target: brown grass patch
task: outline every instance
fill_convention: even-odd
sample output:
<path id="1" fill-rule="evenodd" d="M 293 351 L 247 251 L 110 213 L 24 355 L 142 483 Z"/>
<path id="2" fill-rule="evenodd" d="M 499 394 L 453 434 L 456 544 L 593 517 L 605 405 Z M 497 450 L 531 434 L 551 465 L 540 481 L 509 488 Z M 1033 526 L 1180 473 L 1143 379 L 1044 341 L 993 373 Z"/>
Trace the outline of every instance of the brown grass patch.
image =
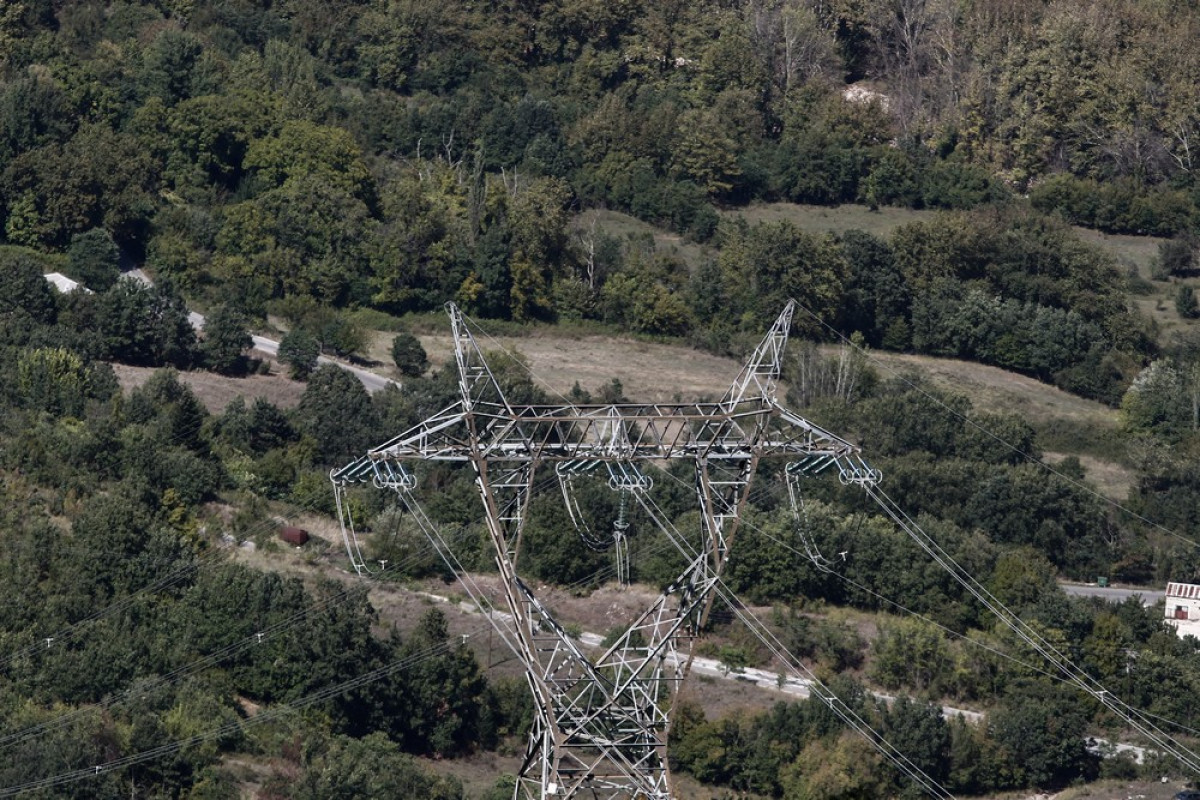
<path id="1" fill-rule="evenodd" d="M 1078 458 L 1085 471 L 1085 477 L 1096 489 L 1102 495 L 1108 499 L 1123 502 L 1129 498 L 1129 494 L 1136 481 L 1135 471 L 1120 464 L 1086 455 L 1079 455 Z M 1042 455 L 1045 462 L 1053 465 L 1065 458 L 1065 454 L 1059 453 L 1047 452 Z"/>
<path id="2" fill-rule="evenodd" d="M 884 379 L 913 371 L 928 378 L 935 386 L 967 397 L 976 410 L 997 413 L 1016 413 L 1032 423 L 1044 423 L 1055 419 L 1081 421 L 1106 428 L 1117 426 L 1117 412 L 1101 403 L 1074 395 L 1029 377 L 990 366 L 959 360 L 872 351 L 869 358 Z"/>
<path id="3" fill-rule="evenodd" d="M 860 230 L 886 239 L 897 228 L 910 223 L 927 219 L 939 212 L 892 207 L 881 207 L 875 211 L 864 205 L 848 204 L 832 207 L 785 203 L 766 203 L 722 212 L 724 217 L 731 218 L 743 217 L 750 223 L 787 221 L 811 234 L 840 233 L 850 230 Z"/>
<path id="4" fill-rule="evenodd" d="M 203 371 L 178 372 L 179 381 L 190 388 L 209 412 L 221 413 L 229 402 L 240 396 L 250 400 L 261 397 L 282 408 L 290 408 L 297 405 L 306 385 L 278 374 L 231 377 Z M 157 369 L 114 364 L 113 368 L 122 390 L 127 392 L 146 383 Z"/>
<path id="5" fill-rule="evenodd" d="M 622 382 L 625 395 L 636 401 L 669 402 L 676 398 L 686 401 L 721 396 L 736 376 L 741 365 L 736 361 L 677 345 L 660 344 L 608 336 L 584 336 L 576 338 L 550 335 L 533 335 L 528 337 L 499 337 L 478 339 L 481 349 L 519 353 L 527 362 L 536 382 L 553 398 L 567 396 L 576 381 L 584 389 L 592 392 L 616 377 Z M 418 336 L 429 357 L 431 365 L 440 368 L 454 358 L 450 336 Z M 379 362 L 389 357 L 392 334 L 381 333 L 373 335 L 368 356 Z M 380 374 L 397 377 L 394 369 L 376 367 Z"/>

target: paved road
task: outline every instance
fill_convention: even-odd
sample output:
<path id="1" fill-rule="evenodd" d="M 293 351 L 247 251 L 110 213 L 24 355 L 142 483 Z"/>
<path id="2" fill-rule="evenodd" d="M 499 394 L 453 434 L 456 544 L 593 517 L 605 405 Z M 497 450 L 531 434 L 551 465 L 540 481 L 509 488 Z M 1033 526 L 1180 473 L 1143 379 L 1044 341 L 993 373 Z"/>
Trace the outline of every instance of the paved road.
<path id="1" fill-rule="evenodd" d="M 321 355 L 317 362 L 334 364 L 352 373 L 361 381 L 368 392 L 374 393 L 383 389 L 390 384 L 400 387 L 400 383 L 363 368 L 355 366 L 333 359 Z M 275 358 L 278 354 L 279 342 L 255 334 L 252 338 L 255 349 Z M 200 324 L 197 329 L 201 329 L 203 325 L 203 318 L 193 312 L 188 317 L 200 317 Z"/>
<path id="2" fill-rule="evenodd" d="M 1108 602 L 1117 603 L 1122 602 L 1131 597 L 1139 597 L 1145 607 L 1152 607 L 1163 599 L 1164 595 L 1163 590 L 1150 588 L 1135 588 L 1101 587 L 1091 584 L 1059 583 L 1062 588 L 1067 595 L 1105 598 Z"/>
<path id="3" fill-rule="evenodd" d="M 380 391 L 390 384 L 399 387 L 400 383 L 368 370 L 320 355 L 317 362 L 334 364 L 354 374 L 369 392 Z M 255 349 L 273 357 L 278 357 L 278 342 L 255 334 L 252 338 Z M 191 325 L 197 331 L 202 331 L 205 323 L 205 318 L 197 312 L 189 311 L 188 318 Z M 134 269 L 123 273 L 151 286 L 153 282 L 142 269 Z"/>
<path id="4" fill-rule="evenodd" d="M 693 659 L 691 669 L 693 673 L 721 679 L 739 681 L 767 690 L 802 698 L 809 698 L 812 681 L 799 677 L 782 675 L 777 672 L 756 668 L 743 668 L 731 669 L 717 660 L 698 656 Z M 469 614 L 483 614 L 510 626 L 514 621 L 510 614 L 492 608 L 483 613 L 473 601 L 462 601 L 456 605 L 462 611 Z M 985 716 L 979 712 L 947 706 L 942 706 L 944 717 L 960 716 L 971 722 L 980 722 Z M 586 647 L 598 649 L 602 647 L 603 637 L 599 634 L 591 632 L 582 632 L 577 640 Z M 432 593 L 417 592 L 428 599 L 438 603 L 452 604 L 450 598 Z M 890 702 L 894 700 L 892 696 L 875 692 L 874 697 Z"/>

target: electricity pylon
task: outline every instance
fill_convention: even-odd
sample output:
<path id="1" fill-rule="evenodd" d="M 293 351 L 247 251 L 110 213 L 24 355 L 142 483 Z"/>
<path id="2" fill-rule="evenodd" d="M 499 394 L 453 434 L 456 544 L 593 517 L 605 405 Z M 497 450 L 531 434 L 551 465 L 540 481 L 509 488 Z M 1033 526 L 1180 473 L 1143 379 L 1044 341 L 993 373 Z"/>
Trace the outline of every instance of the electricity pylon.
<path id="1" fill-rule="evenodd" d="M 417 481 L 407 465 L 415 461 L 466 462 L 473 468 L 509 614 L 516 624 L 496 628 L 523 664 L 535 704 L 535 719 L 515 792 L 516 800 L 577 797 L 669 800 L 671 794 L 666 750 L 673 698 L 691 663 L 691 644 L 707 617 L 761 457 L 790 458 L 794 473 L 815 474 L 835 464 L 844 482 L 874 480 L 855 446 L 781 407 L 774 396 L 795 304 L 789 302 L 720 401 L 693 403 L 511 406 L 458 308 L 449 304 L 461 398 L 457 402 L 331 475 L 336 488 L 367 480 L 396 492 L 443 558 L 454 564 L 453 554 L 413 497 Z M 652 483 L 640 467 L 682 459 L 692 462 L 701 523 L 699 550 L 676 580 L 599 656 L 589 656 L 555 619 L 517 572 L 518 561 L 536 473 L 545 465 L 553 465 L 574 520 L 579 512 L 570 490 L 572 475 L 607 470 L 610 488 L 644 499 Z M 355 539 L 346 543 L 357 570 L 366 569 Z M 620 550 L 622 537 L 618 529 L 613 539 Z"/>

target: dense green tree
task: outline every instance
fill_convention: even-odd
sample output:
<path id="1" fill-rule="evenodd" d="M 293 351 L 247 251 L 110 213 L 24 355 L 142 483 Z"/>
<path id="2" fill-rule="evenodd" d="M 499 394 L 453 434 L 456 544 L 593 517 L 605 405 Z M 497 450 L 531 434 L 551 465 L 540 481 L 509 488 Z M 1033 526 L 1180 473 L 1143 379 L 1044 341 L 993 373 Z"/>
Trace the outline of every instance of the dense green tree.
<path id="1" fill-rule="evenodd" d="M 333 364 L 321 364 L 310 376 L 296 412 L 297 429 L 315 439 L 320 462 L 330 464 L 347 461 L 361 454 L 381 437 L 378 417 L 365 388 L 353 374 Z"/>
<path id="2" fill-rule="evenodd" d="M 1194 267 L 1196 242 L 1189 237 L 1176 237 L 1158 244 L 1158 265 L 1164 276 L 1177 276 L 1191 271 Z"/>
<path id="3" fill-rule="evenodd" d="M 43 278 L 44 269 L 32 253 L 16 248 L 6 248 L 0 252 L 0 314 L 7 318 L 17 317 L 39 323 L 53 322 L 56 314 L 56 306 L 52 286 Z"/>
<path id="4" fill-rule="evenodd" d="M 305 770 L 297 780 L 279 782 L 278 788 L 272 787 L 275 796 L 285 797 L 291 800 L 349 800 L 362 797 L 419 797 L 431 800 L 462 800 L 464 793 L 460 782 L 456 778 L 431 775 L 383 733 L 374 733 L 361 739 L 336 737 L 310 748 L 307 754 Z"/>
<path id="5" fill-rule="evenodd" d="M 403 376 L 416 377 L 422 375 L 428 367 L 428 357 L 419 340 L 410 333 L 400 333 L 393 338 L 391 353 L 393 361 Z"/>
<path id="6" fill-rule="evenodd" d="M 168 288 L 150 286 L 130 276 L 121 279 L 98 299 L 97 318 L 107 351 L 118 361 L 147 366 L 173 365 L 179 367 L 188 366 L 193 359 L 196 337 L 182 299 Z"/>
<path id="7" fill-rule="evenodd" d="M 1121 408 L 1125 425 L 1132 431 L 1152 432 L 1169 441 L 1176 441 L 1188 430 L 1196 430 L 1195 397 L 1200 387 L 1195 365 L 1181 365 L 1170 359 L 1160 359 L 1152 362 L 1136 376 L 1122 399 Z"/>
<path id="8" fill-rule="evenodd" d="M 74 235 L 67 251 L 69 273 L 91 291 L 99 293 L 105 292 L 116 282 L 120 275 L 120 251 L 107 231 L 99 228 Z"/>
<path id="9" fill-rule="evenodd" d="M 822 319 L 831 318 L 841 301 L 850 268 L 833 238 L 809 235 L 789 222 L 763 223 L 751 226 L 739 221 L 721 230 L 722 248 L 718 261 L 725 276 L 726 286 L 730 287 L 733 318 L 741 318 L 744 325 L 754 321 L 756 330 L 769 325 L 789 298 L 795 298 L 811 313 Z M 811 322 L 797 319 L 802 327 L 810 326 Z"/>
<path id="10" fill-rule="evenodd" d="M 291 377 L 296 380 L 307 380 L 316 368 L 320 351 L 320 343 L 317 338 L 303 328 L 294 328 L 284 336 L 279 345 L 279 360 L 289 366 Z"/>
<path id="11" fill-rule="evenodd" d="M 896 350 L 907 349 L 910 341 L 911 292 L 898 268 L 889 245 L 883 240 L 862 231 L 852 230 L 841 235 L 841 248 L 850 269 L 844 300 L 840 312 L 840 327 L 850 332 L 861 332 L 870 346 Z"/>
<path id="12" fill-rule="evenodd" d="M 257 396 L 248 408 L 243 397 L 239 396 L 228 404 L 217 423 L 217 435 L 234 448 L 248 452 L 258 454 L 286 445 L 295 439 L 296 435 L 285 412 L 264 398 Z"/>
<path id="13" fill-rule="evenodd" d="M 146 93 L 156 97 L 171 105 L 195 95 L 207 94 L 202 59 L 204 47 L 200 39 L 192 32 L 167 28 L 157 36 L 147 49 L 144 61 L 142 80 Z"/>
<path id="14" fill-rule="evenodd" d="M 436 307 L 456 292 L 466 275 L 464 231 L 456 229 L 454 209 L 461 200 L 456 182 L 449 180 L 444 164 L 430 165 L 431 180 L 424 180 L 419 174 L 406 174 L 380 188 L 385 220 L 374 232 L 370 255 L 372 302 L 389 311 L 398 312 Z"/>
<path id="15" fill-rule="evenodd" d="M 288 181 L 297 181 L 315 176 L 325 185 L 363 201 L 370 202 L 375 195 L 374 183 L 362 159 L 361 150 L 345 129 L 318 125 L 302 119 L 283 123 L 277 134 L 253 141 L 247 151 L 244 164 L 263 188 L 283 187 Z"/>
<path id="16" fill-rule="evenodd" d="M 530 517 L 523 536 L 523 545 L 526 551 L 523 558 L 530 573 L 542 580 L 550 580 L 565 585 L 598 581 L 595 574 L 612 556 L 611 551 L 605 552 L 584 545 L 561 499 L 552 497 L 539 500 L 530 510 Z M 590 532 L 588 538 L 595 541 L 611 541 L 611 526 L 616 514 L 609 504 L 598 505 L 592 510 L 608 512 L 591 516 L 584 523 Z M 605 498 L 595 498 L 603 502 Z"/>
<path id="17" fill-rule="evenodd" d="M 164 565 L 185 565 L 189 559 L 182 542 L 168 529 L 155 521 L 152 511 L 136 496 L 125 495 L 99 496 L 89 502 L 72 524 L 72 539 L 77 548 L 72 554 L 75 567 L 97 601 L 106 602 L 115 596 L 121 596 L 148 586 L 162 574 Z"/>
<path id="18" fill-rule="evenodd" d="M 435 659 L 420 659 L 401 675 L 392 690 L 400 697 L 401 707 L 396 712 L 395 731 L 409 751 L 445 756 L 470 752 L 476 744 L 486 684 L 473 653 L 462 639 L 452 646 L 445 617 L 440 610 L 432 609 L 424 614 L 397 654 L 401 658 L 415 658 L 435 648 L 447 648 L 447 653 Z"/>
<path id="19" fill-rule="evenodd" d="M 109 230 L 116 242 L 137 244 L 143 240 L 153 202 L 149 196 L 156 186 L 157 166 L 133 135 L 113 130 L 104 124 L 85 124 L 66 143 L 54 143 L 24 152 L 13 159 L 0 179 L 3 193 L 7 198 L 20 198 L 20 205 L 12 205 L 6 227 L 10 240 L 29 245 L 66 246 L 73 235 L 97 228 Z"/>
<path id="20" fill-rule="evenodd" d="M 1092 759 L 1084 748 L 1084 736 L 1087 715 L 1077 694 L 1041 683 L 1029 682 L 1018 687 L 1006 697 L 1002 706 L 989 717 L 989 730 L 1016 772 L 1018 785 L 1052 788 L 1089 775 Z"/>
<path id="21" fill-rule="evenodd" d="M 78 354 L 63 348 L 37 348 L 23 351 L 17 361 L 16 383 L 18 392 L 23 404 L 55 416 L 82 416 L 85 402 L 89 394 L 90 373 L 83 360 Z"/>
<path id="22" fill-rule="evenodd" d="M 950 770 L 951 740 L 950 728 L 940 706 L 930 703 L 918 703 L 905 696 L 896 700 L 885 715 L 884 736 L 913 764 L 935 782 L 944 786 Z"/>
<path id="23" fill-rule="evenodd" d="M 1187 319 L 1195 318 L 1200 315 L 1200 303 L 1198 303 L 1194 288 L 1185 284 L 1180 286 L 1176 291 L 1174 299 L 1175 308 L 1180 317 Z"/>
<path id="24" fill-rule="evenodd" d="M 938 629 L 918 620 L 899 619 L 891 622 L 882 629 L 879 638 L 872 644 L 875 654 L 872 676 L 887 688 L 910 688 L 920 692 L 929 692 L 930 696 L 940 696 L 951 668 L 950 654 L 944 638 Z"/>
<path id="25" fill-rule="evenodd" d="M 199 352 L 206 367 L 221 374 L 237 374 L 245 370 L 244 351 L 253 346 L 253 341 L 247 329 L 247 319 L 231 305 L 221 305 L 206 317 L 203 329 L 203 338 L 199 346 Z"/>

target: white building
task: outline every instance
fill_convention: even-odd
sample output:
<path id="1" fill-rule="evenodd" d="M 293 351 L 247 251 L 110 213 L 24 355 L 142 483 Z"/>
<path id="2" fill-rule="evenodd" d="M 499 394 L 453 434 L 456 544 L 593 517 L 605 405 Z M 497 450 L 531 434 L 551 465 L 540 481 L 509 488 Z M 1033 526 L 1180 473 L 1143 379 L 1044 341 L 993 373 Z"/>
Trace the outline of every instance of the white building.
<path id="1" fill-rule="evenodd" d="M 49 282 L 61 293 L 68 293 L 73 291 L 80 290 L 90 294 L 92 292 L 81 284 L 60 273 L 52 272 L 44 275 L 45 279 Z"/>
<path id="2" fill-rule="evenodd" d="M 1176 627 L 1179 636 L 1192 635 L 1200 637 L 1200 585 L 1194 584 L 1170 582 L 1167 586 L 1165 596 L 1165 616 L 1169 624 Z"/>

